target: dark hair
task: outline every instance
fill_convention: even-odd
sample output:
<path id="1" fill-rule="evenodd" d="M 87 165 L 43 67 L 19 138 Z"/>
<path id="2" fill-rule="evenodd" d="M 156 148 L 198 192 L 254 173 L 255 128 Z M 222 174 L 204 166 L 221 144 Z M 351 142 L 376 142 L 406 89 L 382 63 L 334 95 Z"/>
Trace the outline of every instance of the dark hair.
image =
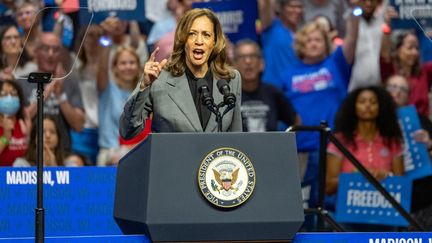
<path id="1" fill-rule="evenodd" d="M 251 39 L 247 38 L 245 38 L 237 41 L 234 47 L 234 60 L 238 55 L 238 49 L 242 46 L 246 45 L 250 45 L 254 47 L 257 55 L 260 57 L 262 56 L 262 54 L 260 46 L 256 42 Z"/>
<path id="2" fill-rule="evenodd" d="M 416 34 L 415 32 L 411 30 L 406 30 L 408 31 L 403 31 L 396 34 L 393 45 L 392 50 L 393 48 L 392 54 L 395 61 L 396 69 L 398 71 L 402 69 L 401 62 L 399 58 L 399 53 L 398 55 L 399 50 L 402 46 L 406 38 L 411 35 L 417 38 Z M 412 68 L 412 74 L 416 75 L 416 76 L 420 74 L 421 67 L 420 66 L 420 58 L 418 58 L 416 62 Z"/>
<path id="3" fill-rule="evenodd" d="M 60 130 L 59 125 L 59 120 L 57 116 L 44 114 L 44 116 L 43 120 L 47 119 L 52 121 L 55 125 L 55 129 L 57 134 L 58 139 L 58 143 L 56 149 L 55 147 L 54 155 L 55 153 L 56 162 L 58 166 L 63 166 L 64 164 L 65 154 Z M 36 128 L 37 123 L 36 116 L 34 120 L 33 118 L 33 124 L 30 135 L 30 141 L 28 149 L 26 155 L 26 159 L 31 165 L 35 165 L 36 161 L 36 146 L 37 137 L 36 133 L 37 127 Z"/>
<path id="4" fill-rule="evenodd" d="M 390 146 L 394 143 L 400 143 L 402 140 L 402 133 L 398 121 L 396 113 L 396 106 L 391 96 L 384 88 L 376 86 L 368 86 L 356 89 L 350 93 L 346 97 L 336 115 L 334 132 L 342 134 L 344 141 L 349 144 L 352 144 L 356 147 L 354 136 L 358 123 L 358 118 L 356 114 L 356 102 L 359 95 L 364 91 L 372 91 L 376 96 L 378 101 L 379 111 L 378 116 L 375 121 L 380 135 L 383 137 L 385 145 Z"/>
<path id="5" fill-rule="evenodd" d="M 1 43 L 3 40 L 5 34 L 8 30 L 12 28 L 16 28 L 18 31 L 18 27 L 15 25 L 9 25 L 5 27 L 0 31 L 0 69 L 3 69 L 7 67 L 8 66 L 6 57 L 3 49 Z M 21 55 L 18 61 L 18 65 L 19 67 L 23 67 L 26 63 L 32 60 L 29 54 L 28 53 L 26 48 L 24 48 L 21 44 L 22 51 Z"/>
<path id="6" fill-rule="evenodd" d="M 213 50 L 209 57 L 208 62 L 209 68 L 217 78 L 229 80 L 234 78 L 234 70 L 227 64 L 226 45 L 226 40 L 220 23 L 215 13 L 208 9 L 197 8 L 188 11 L 181 19 L 177 26 L 175 33 L 173 51 L 171 55 L 171 58 L 165 67 L 166 70 L 176 77 L 180 76 L 184 73 L 186 66 L 186 59 L 185 46 L 189 35 L 189 31 L 194 21 L 198 18 L 205 16 L 213 23 L 215 43 Z"/>
<path id="7" fill-rule="evenodd" d="M 4 85 L 7 84 L 11 85 L 17 92 L 20 103 L 20 107 L 15 116 L 16 116 L 17 119 L 24 119 L 24 110 L 25 104 L 23 91 L 21 87 L 17 82 L 8 80 L 3 80 L 5 81 L 0 81 L 0 91 L 2 90 Z"/>

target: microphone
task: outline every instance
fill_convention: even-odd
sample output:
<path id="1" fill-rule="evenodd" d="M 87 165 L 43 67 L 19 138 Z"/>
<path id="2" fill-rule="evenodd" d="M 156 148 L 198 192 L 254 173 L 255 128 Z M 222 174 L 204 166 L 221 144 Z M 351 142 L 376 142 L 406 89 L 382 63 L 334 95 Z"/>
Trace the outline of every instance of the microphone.
<path id="1" fill-rule="evenodd" d="M 227 81 L 222 79 L 223 80 L 218 80 L 217 85 L 218 89 L 220 92 L 224 97 L 224 103 L 229 106 L 235 106 L 236 98 L 236 96 L 232 93 L 230 92 L 230 88 Z"/>
<path id="2" fill-rule="evenodd" d="M 210 89 L 209 88 L 206 80 L 204 79 L 198 79 L 197 84 L 199 93 L 202 95 L 201 100 L 202 104 L 208 107 L 213 107 L 214 101 L 214 100 L 210 93 Z"/>

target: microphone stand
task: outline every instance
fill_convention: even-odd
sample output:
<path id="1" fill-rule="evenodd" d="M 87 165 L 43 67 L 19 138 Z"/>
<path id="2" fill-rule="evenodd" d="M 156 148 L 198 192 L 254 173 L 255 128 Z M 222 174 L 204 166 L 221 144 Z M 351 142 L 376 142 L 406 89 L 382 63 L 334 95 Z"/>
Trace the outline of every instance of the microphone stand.
<path id="1" fill-rule="evenodd" d="M 43 196 L 43 132 L 43 122 L 44 94 L 43 96 L 44 88 L 44 84 L 50 82 L 52 77 L 52 73 L 30 73 L 28 79 L 28 83 L 37 83 L 37 149 L 37 161 L 36 159 L 37 167 L 37 207 L 35 210 L 35 235 L 36 233 L 35 241 L 39 243 L 44 243 L 44 219 Z"/>
<path id="2" fill-rule="evenodd" d="M 216 117 L 216 121 L 218 125 L 217 128 L 218 128 L 218 132 L 222 132 L 222 122 L 223 114 L 222 116 L 219 110 L 224 104 L 223 102 L 217 105 L 216 105 L 212 100 L 210 104 L 210 102 L 206 104 L 204 101 L 203 103 Z"/>

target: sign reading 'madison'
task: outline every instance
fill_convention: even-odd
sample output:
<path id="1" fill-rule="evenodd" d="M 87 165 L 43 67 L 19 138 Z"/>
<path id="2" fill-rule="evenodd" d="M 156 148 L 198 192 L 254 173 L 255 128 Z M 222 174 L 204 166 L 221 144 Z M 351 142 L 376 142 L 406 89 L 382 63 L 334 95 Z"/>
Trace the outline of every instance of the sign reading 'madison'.
<path id="1" fill-rule="evenodd" d="M 230 208 L 238 206 L 248 200 L 252 194 L 256 183 L 256 177 L 255 170 L 249 158 L 239 150 L 231 148 L 218 148 L 207 155 L 202 161 L 198 171 L 198 185 L 203 196 L 212 204 L 224 208 Z"/>

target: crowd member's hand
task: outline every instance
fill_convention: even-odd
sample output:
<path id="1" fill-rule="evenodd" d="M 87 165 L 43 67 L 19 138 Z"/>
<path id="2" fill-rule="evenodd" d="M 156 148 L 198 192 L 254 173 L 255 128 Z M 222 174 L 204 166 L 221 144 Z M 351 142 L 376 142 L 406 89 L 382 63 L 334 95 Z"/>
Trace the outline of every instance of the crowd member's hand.
<path id="1" fill-rule="evenodd" d="M 371 173 L 373 177 L 379 181 L 380 181 L 384 179 L 388 176 L 390 175 L 390 173 L 384 170 L 371 170 L 370 173 Z"/>
<path id="2" fill-rule="evenodd" d="M 149 86 L 159 77 L 160 73 L 167 62 L 167 59 L 164 59 L 160 62 L 155 61 L 155 57 L 159 50 L 158 46 L 151 54 L 148 61 L 145 63 L 144 68 L 144 79 L 141 83 L 141 87 L 140 85 L 141 90 Z"/>
<path id="3" fill-rule="evenodd" d="M 399 18 L 399 15 L 395 8 L 392 6 L 387 6 L 387 7 L 384 14 L 384 19 L 387 24 L 390 24 L 391 19 L 398 18 Z"/>
<path id="4" fill-rule="evenodd" d="M 47 166 L 57 166 L 56 158 L 54 152 L 50 149 L 49 149 L 47 145 L 44 145 L 44 165 Z"/>
<path id="5" fill-rule="evenodd" d="M 64 69 L 63 65 L 60 63 L 59 63 L 56 68 L 55 72 L 53 76 L 54 80 L 52 80 L 50 84 L 48 84 L 45 88 L 44 95 L 45 99 L 49 97 L 51 94 L 52 93 L 59 99 L 62 93 L 62 88 L 64 81 L 64 77 L 66 76 L 66 72 Z"/>
<path id="6" fill-rule="evenodd" d="M 422 129 L 417 129 L 412 135 L 413 139 L 418 142 L 424 143 L 428 149 L 429 148 L 432 147 L 432 142 L 430 138 L 429 134 L 426 130 Z"/>
<path id="7" fill-rule="evenodd" d="M 100 23 L 100 25 L 107 34 L 112 36 L 113 35 L 120 34 L 122 33 L 117 33 L 120 31 L 121 27 L 122 24 L 120 19 L 116 17 L 107 17 L 104 21 Z"/>
<path id="8" fill-rule="evenodd" d="M 2 122 L 3 131 L 3 135 L 1 135 L 5 137 L 9 140 L 10 140 L 12 136 L 12 132 L 15 124 L 14 123 L 13 118 L 5 115 L 3 115 Z"/>
<path id="9" fill-rule="evenodd" d="M 0 79 L 3 80 L 13 81 L 15 78 L 13 74 L 13 69 L 11 67 L 8 67 L 4 68 L 4 69 L 0 71 Z"/>

